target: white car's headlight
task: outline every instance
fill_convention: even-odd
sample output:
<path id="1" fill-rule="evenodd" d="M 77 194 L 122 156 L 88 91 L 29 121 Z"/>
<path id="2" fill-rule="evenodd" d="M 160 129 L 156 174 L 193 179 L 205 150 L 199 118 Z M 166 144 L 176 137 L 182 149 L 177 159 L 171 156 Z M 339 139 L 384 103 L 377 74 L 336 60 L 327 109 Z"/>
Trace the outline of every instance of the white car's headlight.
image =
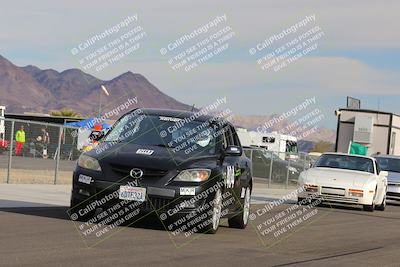
<path id="1" fill-rule="evenodd" d="M 101 171 L 101 168 L 97 159 L 94 158 L 86 155 L 85 154 L 81 154 L 77 162 L 78 166 L 83 168 L 97 171 Z"/>
<path id="2" fill-rule="evenodd" d="M 305 191 L 308 192 L 318 192 L 318 186 L 316 185 L 305 184 L 304 187 Z"/>
<path id="3" fill-rule="evenodd" d="M 176 181 L 195 182 L 200 182 L 208 180 L 209 176 L 210 178 L 211 170 L 207 169 L 188 169 L 180 172 L 174 179 Z"/>
<path id="4" fill-rule="evenodd" d="M 349 192 L 349 196 L 356 197 L 363 197 L 363 192 L 364 194 L 363 190 L 354 189 L 350 189 L 348 190 Z"/>

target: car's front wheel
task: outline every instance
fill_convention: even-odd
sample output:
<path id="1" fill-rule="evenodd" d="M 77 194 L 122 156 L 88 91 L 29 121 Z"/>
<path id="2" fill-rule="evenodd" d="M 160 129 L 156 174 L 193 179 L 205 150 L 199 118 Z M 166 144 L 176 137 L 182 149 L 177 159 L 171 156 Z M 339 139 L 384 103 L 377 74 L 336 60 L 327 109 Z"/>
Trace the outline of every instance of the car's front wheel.
<path id="1" fill-rule="evenodd" d="M 237 215 L 229 219 L 228 220 L 229 227 L 234 228 L 244 229 L 247 226 L 250 212 L 251 192 L 250 186 L 245 189 L 245 194 L 244 198 L 242 211 Z"/>
<path id="2" fill-rule="evenodd" d="M 216 233 L 219 227 L 220 220 L 222 211 L 222 194 L 220 189 L 218 189 L 215 194 L 214 198 L 212 202 L 213 203 L 210 212 L 210 216 L 207 227 L 204 230 L 205 233 L 214 234 Z"/>
<path id="3" fill-rule="evenodd" d="M 373 198 L 372 203 L 371 205 L 365 205 L 363 206 L 363 210 L 366 211 L 373 212 L 375 209 L 376 208 L 375 203 L 376 198 L 377 194 L 377 188 L 375 188 L 375 193 Z"/>
<path id="4" fill-rule="evenodd" d="M 372 205 L 363 205 L 363 209 L 364 211 L 373 212 L 375 209 L 375 205 L 373 202 Z"/>
<path id="5" fill-rule="evenodd" d="M 386 195 L 385 195 L 381 204 L 377 206 L 376 205 L 376 210 L 383 211 L 385 210 L 386 206 Z"/>

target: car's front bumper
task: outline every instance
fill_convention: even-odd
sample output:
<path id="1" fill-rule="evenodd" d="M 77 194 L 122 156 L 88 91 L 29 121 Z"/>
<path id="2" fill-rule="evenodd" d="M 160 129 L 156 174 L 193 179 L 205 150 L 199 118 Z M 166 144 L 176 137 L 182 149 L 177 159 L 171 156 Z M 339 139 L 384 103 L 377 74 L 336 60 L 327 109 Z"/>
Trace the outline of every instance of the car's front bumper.
<path id="1" fill-rule="evenodd" d="M 387 198 L 388 199 L 392 200 L 396 200 L 400 201 L 400 183 L 390 183 L 389 181 L 387 195 L 386 194 Z"/>
<path id="2" fill-rule="evenodd" d="M 306 198 L 321 199 L 323 203 L 324 202 L 331 203 L 339 203 L 357 205 L 371 205 L 373 197 L 373 194 L 366 193 L 365 192 L 363 197 L 359 197 L 349 196 L 348 191 L 346 190 L 344 195 L 333 194 L 329 194 L 321 192 L 321 188 L 319 188 L 317 192 L 312 192 L 304 191 L 298 194 L 299 199 L 300 198 Z"/>
<path id="3" fill-rule="evenodd" d="M 166 212 L 169 216 L 189 213 L 201 207 L 206 203 L 211 202 L 214 196 L 216 188 L 221 188 L 216 179 L 205 183 L 190 186 L 178 185 L 173 186 L 169 185 L 163 185 L 159 186 L 155 185 L 137 185 L 146 188 L 146 200 L 139 205 L 140 212 L 145 213 L 154 212 Z M 109 208 L 121 202 L 118 196 L 120 186 L 127 185 L 131 179 L 124 179 L 117 182 L 104 181 L 100 173 L 78 168 L 74 173 L 73 178 L 72 196 L 75 202 L 81 203 L 82 207 L 86 206 L 94 202 L 101 202 L 98 207 L 105 208 Z M 181 187 L 187 187 L 194 188 L 196 194 L 192 195 L 181 195 Z M 89 184 L 79 182 L 79 175 L 82 174 L 92 177 L 92 182 Z"/>

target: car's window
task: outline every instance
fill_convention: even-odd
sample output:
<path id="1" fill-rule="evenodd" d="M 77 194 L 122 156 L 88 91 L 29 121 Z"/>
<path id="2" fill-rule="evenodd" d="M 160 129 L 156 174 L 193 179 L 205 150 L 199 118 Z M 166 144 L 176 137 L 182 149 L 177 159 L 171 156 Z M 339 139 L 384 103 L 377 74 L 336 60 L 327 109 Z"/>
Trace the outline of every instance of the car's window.
<path id="1" fill-rule="evenodd" d="M 377 157 L 376 159 L 381 170 L 392 172 L 400 173 L 400 159 L 394 158 Z"/>
<path id="2" fill-rule="evenodd" d="M 221 135 L 222 141 L 222 148 L 225 149 L 227 148 L 229 142 L 228 141 L 228 133 L 226 125 L 224 128 L 223 126 L 223 134 Z"/>
<path id="3" fill-rule="evenodd" d="M 217 126 L 201 121 L 187 121 L 177 118 L 168 117 L 160 115 L 128 114 L 115 123 L 113 128 L 104 139 L 104 142 L 121 142 L 144 145 L 162 146 L 173 149 L 173 152 L 186 151 L 193 153 L 204 151 L 209 154 L 215 154 L 217 141 Z M 193 150 L 188 148 L 194 147 Z"/>
<path id="4" fill-rule="evenodd" d="M 377 174 L 380 174 L 381 170 L 381 169 L 377 161 L 375 162 L 376 166 Z"/>
<path id="5" fill-rule="evenodd" d="M 231 126 L 230 128 L 232 133 L 233 140 L 233 144 L 236 146 L 241 146 L 239 138 L 234 128 L 234 127 Z"/>
<path id="6" fill-rule="evenodd" d="M 330 168 L 343 169 L 359 171 L 371 173 L 375 173 L 373 160 L 366 158 L 354 156 L 347 155 L 325 154 L 318 159 L 314 167 L 325 167 Z"/>
<path id="7" fill-rule="evenodd" d="M 234 143 L 232 133 L 230 128 L 229 125 L 226 125 L 224 128 L 224 130 L 225 134 L 224 134 L 226 139 L 227 145 L 228 146 L 234 145 Z"/>

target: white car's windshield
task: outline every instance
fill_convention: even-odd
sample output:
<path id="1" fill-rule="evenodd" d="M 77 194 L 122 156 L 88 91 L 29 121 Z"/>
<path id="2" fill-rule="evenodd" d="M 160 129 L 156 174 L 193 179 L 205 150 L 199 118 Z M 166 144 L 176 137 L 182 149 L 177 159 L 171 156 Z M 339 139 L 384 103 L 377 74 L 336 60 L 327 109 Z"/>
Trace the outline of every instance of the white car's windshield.
<path id="1" fill-rule="evenodd" d="M 322 167 L 342 169 L 352 170 L 366 172 L 370 173 L 374 173 L 374 162 L 370 159 L 361 157 L 346 155 L 325 154 L 321 156 L 317 162 L 316 161 L 315 167 Z"/>

